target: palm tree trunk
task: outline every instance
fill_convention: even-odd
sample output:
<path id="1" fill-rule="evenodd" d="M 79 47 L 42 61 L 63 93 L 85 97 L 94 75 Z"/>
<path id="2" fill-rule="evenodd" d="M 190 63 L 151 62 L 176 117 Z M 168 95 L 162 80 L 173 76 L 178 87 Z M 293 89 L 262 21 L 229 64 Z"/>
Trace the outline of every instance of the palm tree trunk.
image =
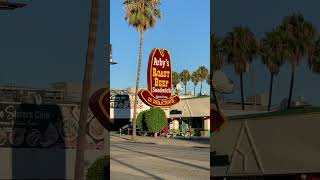
<path id="1" fill-rule="evenodd" d="M 272 93 L 273 83 L 274 75 L 275 74 L 271 73 L 271 77 L 270 86 L 269 95 L 268 110 L 269 111 L 270 111 L 271 105 Z"/>
<path id="2" fill-rule="evenodd" d="M 187 94 L 186 91 L 187 91 L 186 87 L 186 83 L 184 86 L 185 86 L 185 96 Z"/>
<path id="3" fill-rule="evenodd" d="M 241 96 L 242 110 L 244 110 L 244 101 L 243 88 L 243 76 L 244 75 L 240 74 L 240 78 L 241 90 Z"/>
<path id="4" fill-rule="evenodd" d="M 86 124 L 89 105 L 89 96 L 91 88 L 92 72 L 93 65 L 94 59 L 94 53 L 96 41 L 96 35 L 98 24 L 98 14 L 99 0 L 92 0 L 90 20 L 89 29 L 88 46 L 86 54 L 86 60 L 84 76 L 83 80 L 82 95 L 81 101 L 79 125 L 77 143 L 76 155 L 75 168 L 75 172 L 74 179 L 78 179 L 80 180 L 84 179 L 84 153 L 86 146 Z"/>
<path id="5" fill-rule="evenodd" d="M 194 87 L 194 97 L 196 94 L 195 89 L 196 91 L 196 84 Z"/>
<path id="6" fill-rule="evenodd" d="M 201 80 L 200 92 L 200 97 L 202 94 L 202 82 Z"/>
<path id="7" fill-rule="evenodd" d="M 292 69 L 291 78 L 290 88 L 288 102 L 288 109 L 290 109 L 292 96 L 293 85 L 294 83 L 295 69 L 295 65 L 292 65 Z"/>
<path id="8" fill-rule="evenodd" d="M 140 77 L 141 72 L 142 56 L 142 51 L 144 36 L 144 31 L 141 31 L 140 43 L 139 50 L 139 59 L 137 75 L 136 85 L 135 96 L 134 104 L 133 121 L 133 125 L 132 140 L 135 140 L 136 138 L 136 123 L 137 111 L 138 97 L 138 93 Z"/>

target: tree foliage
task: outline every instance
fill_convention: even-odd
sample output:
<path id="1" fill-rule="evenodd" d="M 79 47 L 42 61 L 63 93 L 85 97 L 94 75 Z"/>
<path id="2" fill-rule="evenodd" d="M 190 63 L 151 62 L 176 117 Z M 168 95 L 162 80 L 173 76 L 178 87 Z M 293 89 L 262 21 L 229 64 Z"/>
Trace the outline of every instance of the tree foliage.
<path id="1" fill-rule="evenodd" d="M 159 8 L 160 4 L 160 0 L 124 0 L 125 10 L 125 19 L 128 23 L 130 25 L 137 29 L 139 32 L 143 32 L 150 28 L 154 27 L 156 24 L 157 20 L 161 18 L 161 12 Z"/>
<path id="2" fill-rule="evenodd" d="M 226 58 L 226 61 L 230 64 L 234 65 L 235 72 L 240 75 L 248 71 L 249 63 L 251 63 L 253 58 L 258 52 L 258 44 L 254 34 L 248 27 L 244 27 L 240 26 L 239 27 L 235 27 L 234 26 L 233 31 L 227 33 L 222 41 L 221 46 L 222 44 L 222 52 Z"/>
<path id="3" fill-rule="evenodd" d="M 296 66 L 300 64 L 304 58 L 311 54 L 312 48 L 316 39 L 317 31 L 315 27 L 312 23 L 308 21 L 300 14 L 293 14 L 293 15 L 285 17 L 282 23 L 278 28 L 283 32 L 286 51 L 287 51 L 287 58 L 291 66 L 292 71 L 291 74 L 291 80 L 289 92 L 288 105 L 288 109 L 290 108 L 293 88 Z"/>
<path id="4" fill-rule="evenodd" d="M 172 71 L 172 82 L 173 88 L 176 88 L 176 85 L 180 82 L 180 78 L 178 73 L 174 71 Z"/>
<path id="5" fill-rule="evenodd" d="M 267 67 L 270 72 L 270 73 L 275 75 L 279 73 L 280 66 L 284 64 L 286 54 L 285 47 L 285 43 L 283 37 L 283 33 L 278 29 L 274 29 L 274 30 L 268 33 L 266 33 L 265 37 L 261 40 L 260 47 L 260 53 L 262 61 Z"/>
<path id="6" fill-rule="evenodd" d="M 190 80 L 191 76 L 190 78 L 190 74 L 188 70 L 183 70 L 180 74 L 179 76 L 182 83 L 184 84 L 185 88 L 185 95 L 187 90 L 187 88 L 186 90 L 187 85 Z"/>
<path id="7" fill-rule="evenodd" d="M 200 66 L 197 71 L 199 78 L 200 84 L 201 82 L 200 91 L 200 96 L 202 93 L 202 84 L 204 80 L 205 82 L 207 75 L 208 77 L 209 71 L 205 66 Z"/>
<path id="8" fill-rule="evenodd" d="M 164 110 L 158 107 L 156 107 L 149 109 L 145 114 L 145 118 L 146 124 L 148 131 L 148 132 L 152 133 L 156 133 L 158 132 L 166 126 L 166 116 Z"/>
<path id="9" fill-rule="evenodd" d="M 194 86 L 194 94 L 196 94 L 195 91 L 195 89 L 200 80 L 199 76 L 199 72 L 198 71 L 194 71 L 191 75 L 191 81 L 193 82 Z"/>
<path id="10" fill-rule="evenodd" d="M 87 180 L 100 180 L 106 178 L 104 177 L 109 177 L 109 174 L 105 174 L 109 172 L 109 158 L 106 156 L 105 156 L 98 159 L 89 167 L 86 177 Z"/>
<path id="11" fill-rule="evenodd" d="M 207 75 L 209 74 L 209 70 L 204 66 L 200 66 L 197 71 L 197 73 L 199 77 L 199 81 L 201 82 L 205 80 L 206 80 Z"/>
<path id="12" fill-rule="evenodd" d="M 146 111 L 142 111 L 138 114 L 137 119 L 137 125 L 139 129 L 143 131 L 147 131 L 148 130 L 147 127 L 145 119 L 147 118 L 145 118 L 146 112 L 149 110 L 144 110 Z"/>
<path id="13" fill-rule="evenodd" d="M 241 95 L 242 109 L 243 111 L 244 109 L 243 78 L 243 74 L 249 70 L 249 66 L 255 56 L 257 55 L 258 51 L 258 43 L 253 32 L 252 33 L 248 27 L 237 26 L 239 27 L 234 27 L 232 31 L 227 33 L 222 41 L 221 45 L 222 47 L 222 52 L 228 63 L 233 65 L 236 73 L 240 76 Z"/>

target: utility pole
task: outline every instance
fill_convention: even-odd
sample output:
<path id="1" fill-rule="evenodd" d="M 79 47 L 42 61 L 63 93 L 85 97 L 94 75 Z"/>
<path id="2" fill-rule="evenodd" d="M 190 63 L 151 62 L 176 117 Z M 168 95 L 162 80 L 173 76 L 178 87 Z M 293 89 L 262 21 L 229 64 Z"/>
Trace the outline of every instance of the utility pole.
<path id="1" fill-rule="evenodd" d="M 112 56 L 112 46 L 111 44 L 107 44 L 106 46 L 107 58 L 105 72 L 106 70 L 106 90 L 110 92 L 110 65 L 114 65 L 118 63 L 116 62 L 114 62 Z M 106 160 L 106 164 L 105 175 L 104 173 L 105 178 L 109 177 L 110 173 L 110 169 L 109 171 L 110 165 L 109 167 L 110 161 L 110 133 L 111 129 L 106 129 L 105 139 L 104 144 L 105 142 L 105 150 L 106 154 L 105 155 L 107 159 Z M 108 121 L 110 121 L 110 117 L 109 115 L 109 119 L 105 119 Z"/>

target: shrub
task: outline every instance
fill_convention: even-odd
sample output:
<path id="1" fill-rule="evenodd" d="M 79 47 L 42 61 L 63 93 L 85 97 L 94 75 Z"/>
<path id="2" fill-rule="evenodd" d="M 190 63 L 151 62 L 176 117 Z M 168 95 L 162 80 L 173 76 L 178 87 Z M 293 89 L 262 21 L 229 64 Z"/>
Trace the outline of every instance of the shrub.
<path id="1" fill-rule="evenodd" d="M 136 122 L 138 127 L 141 131 L 147 131 L 147 128 L 145 120 L 145 115 L 148 110 L 144 110 L 146 111 L 142 111 L 138 114 Z"/>
<path id="2" fill-rule="evenodd" d="M 165 113 L 161 108 L 157 107 L 153 108 L 152 108 L 145 113 L 145 119 L 148 132 L 152 133 L 156 133 L 160 131 L 161 129 L 165 128 L 166 124 L 166 117 Z"/>
<path id="3" fill-rule="evenodd" d="M 87 180 L 97 180 L 106 179 L 104 178 L 109 177 L 109 162 L 109 158 L 106 157 L 108 156 L 105 156 L 98 159 L 92 164 L 88 170 L 87 175 Z M 104 174 L 107 173 L 108 173 L 108 174 Z"/>

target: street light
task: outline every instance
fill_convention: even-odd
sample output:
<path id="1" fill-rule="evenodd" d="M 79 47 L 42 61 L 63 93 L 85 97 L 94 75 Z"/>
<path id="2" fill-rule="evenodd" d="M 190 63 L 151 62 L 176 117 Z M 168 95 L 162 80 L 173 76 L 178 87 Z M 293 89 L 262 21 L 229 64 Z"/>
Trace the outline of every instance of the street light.
<path id="1" fill-rule="evenodd" d="M 110 43 L 109 45 L 110 54 L 109 59 L 109 63 L 110 65 L 114 65 L 118 63 L 114 61 L 113 62 L 112 53 L 112 46 Z"/>
<path id="2" fill-rule="evenodd" d="M 16 3 L 8 2 L 8 0 L 0 0 L 0 10 L 13 10 L 17 8 L 21 8 L 25 6 L 27 5 L 23 3 Z"/>

